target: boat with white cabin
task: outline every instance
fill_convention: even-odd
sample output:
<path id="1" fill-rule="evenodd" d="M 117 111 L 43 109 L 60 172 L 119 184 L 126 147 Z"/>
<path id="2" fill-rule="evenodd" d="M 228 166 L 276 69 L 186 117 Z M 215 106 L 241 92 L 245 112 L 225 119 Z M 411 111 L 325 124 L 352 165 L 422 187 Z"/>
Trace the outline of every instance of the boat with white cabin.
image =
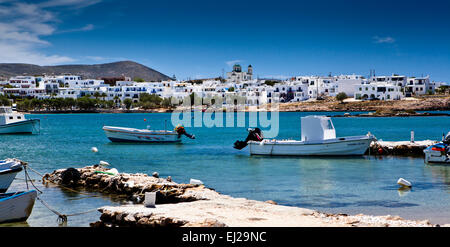
<path id="1" fill-rule="evenodd" d="M 192 139 L 195 139 L 195 136 L 187 133 L 186 132 L 183 126 L 177 126 L 174 131 L 164 130 L 160 130 L 140 129 L 124 127 L 104 126 L 103 129 L 108 139 L 114 142 L 131 142 L 154 143 L 172 143 L 181 142 L 181 136 L 184 135 Z"/>
<path id="2" fill-rule="evenodd" d="M 237 141 L 234 148 L 241 149 L 247 145 L 249 146 L 249 151 L 251 155 L 289 156 L 350 156 L 363 155 L 369 147 L 372 142 L 376 139 L 370 132 L 366 135 L 342 137 L 337 138 L 335 129 L 330 117 L 322 116 L 307 116 L 301 118 L 301 140 L 274 140 L 263 139 L 262 134 L 256 133 L 256 138 L 251 138 L 252 130 L 245 142 Z"/>
<path id="3" fill-rule="evenodd" d="M 26 119 L 24 115 L 15 111 L 13 111 L 11 107 L 5 106 L 0 106 L 0 134 L 4 134 L 33 133 L 39 132 L 39 128 L 40 120 L 38 119 Z"/>

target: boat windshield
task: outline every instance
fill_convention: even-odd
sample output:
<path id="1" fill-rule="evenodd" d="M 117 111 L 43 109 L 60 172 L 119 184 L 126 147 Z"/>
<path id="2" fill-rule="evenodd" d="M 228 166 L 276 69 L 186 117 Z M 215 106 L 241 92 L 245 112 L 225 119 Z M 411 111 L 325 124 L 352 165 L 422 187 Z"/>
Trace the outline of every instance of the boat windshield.
<path id="1" fill-rule="evenodd" d="M 333 125 L 331 121 L 332 120 L 327 120 L 326 123 L 326 127 L 325 125 L 326 129 L 334 129 Z"/>
<path id="2" fill-rule="evenodd" d="M 12 113 L 12 109 L 10 108 L 0 107 L 0 114 L 5 113 Z"/>

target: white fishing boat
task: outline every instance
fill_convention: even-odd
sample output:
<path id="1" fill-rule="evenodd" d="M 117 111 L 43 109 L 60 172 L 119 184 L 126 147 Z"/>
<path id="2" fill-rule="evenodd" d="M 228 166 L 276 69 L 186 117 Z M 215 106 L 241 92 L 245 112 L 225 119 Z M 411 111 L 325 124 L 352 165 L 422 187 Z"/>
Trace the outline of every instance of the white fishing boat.
<path id="1" fill-rule="evenodd" d="M 0 134 L 26 133 L 34 133 L 39 131 L 39 123 L 40 123 L 39 119 L 31 119 L 27 120 L 23 114 L 13 111 L 11 107 L 0 106 Z"/>
<path id="2" fill-rule="evenodd" d="M 256 133 L 256 138 L 251 137 L 252 130 L 244 143 L 239 141 L 235 143 L 235 148 L 241 149 L 248 144 L 251 155 L 269 155 L 292 156 L 344 156 L 363 155 L 369 147 L 372 141 L 376 140 L 374 136 L 369 133 L 366 135 L 342 137 L 337 138 L 334 126 L 330 118 L 323 116 L 308 116 L 301 118 L 301 140 L 271 140 L 263 139 L 261 134 Z"/>
<path id="3" fill-rule="evenodd" d="M 2 193 L 6 192 L 9 187 L 18 173 L 22 170 L 22 165 L 20 161 L 13 159 L 7 159 L 5 160 L 0 160 L 0 193 Z"/>
<path id="4" fill-rule="evenodd" d="M 164 130 L 137 129 L 133 128 L 121 127 L 108 126 L 104 126 L 103 129 L 108 139 L 114 142 L 133 142 L 156 143 L 170 143 L 181 142 L 181 135 L 185 135 L 192 139 L 195 139 L 195 136 L 187 134 L 183 126 L 178 126 L 174 131 Z"/>
<path id="5" fill-rule="evenodd" d="M 450 164 L 450 131 L 446 136 L 442 142 L 432 145 L 425 149 L 424 150 L 425 157 L 424 159 L 425 163 L 439 163 Z"/>
<path id="6" fill-rule="evenodd" d="M 31 213 L 38 193 L 34 190 L 30 190 L 30 191 L 10 193 L 6 193 L 0 194 L 0 223 L 26 221 Z"/>

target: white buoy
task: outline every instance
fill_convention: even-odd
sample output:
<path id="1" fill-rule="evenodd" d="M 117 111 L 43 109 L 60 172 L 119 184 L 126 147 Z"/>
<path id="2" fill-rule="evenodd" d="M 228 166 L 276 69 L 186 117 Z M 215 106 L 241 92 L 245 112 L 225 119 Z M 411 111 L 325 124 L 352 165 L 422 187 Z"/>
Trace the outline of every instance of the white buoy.
<path id="1" fill-rule="evenodd" d="M 203 185 L 203 182 L 201 180 L 193 179 L 191 177 L 190 182 L 190 184 L 199 185 Z"/>
<path id="2" fill-rule="evenodd" d="M 96 147 L 93 147 L 92 146 L 91 151 L 95 153 L 99 151 L 98 150 Z"/>
<path id="3" fill-rule="evenodd" d="M 103 166 L 109 166 L 110 164 L 108 162 L 104 161 L 100 161 L 99 164 Z"/>
<path id="4" fill-rule="evenodd" d="M 397 182 L 397 184 L 398 184 L 403 187 L 412 187 L 412 184 L 408 181 L 402 178 L 399 178 Z"/>

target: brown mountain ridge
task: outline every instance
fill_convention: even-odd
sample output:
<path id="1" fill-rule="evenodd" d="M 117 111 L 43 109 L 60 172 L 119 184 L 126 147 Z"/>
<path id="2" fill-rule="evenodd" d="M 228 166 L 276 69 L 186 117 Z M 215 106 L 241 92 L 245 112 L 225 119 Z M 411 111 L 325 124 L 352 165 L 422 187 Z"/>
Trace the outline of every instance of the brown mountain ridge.
<path id="1" fill-rule="evenodd" d="M 67 65 L 45 66 L 41 66 L 32 64 L 12 63 L 0 63 L 0 77 L 7 78 L 18 75 L 55 75 L 70 74 L 79 75 L 86 79 L 95 79 L 103 77 L 117 77 L 124 76 L 132 78 L 141 78 L 147 81 L 160 81 L 173 79 L 168 76 L 158 71 L 138 63 L 131 61 L 121 61 L 117 62 L 101 64 L 85 65 Z"/>

